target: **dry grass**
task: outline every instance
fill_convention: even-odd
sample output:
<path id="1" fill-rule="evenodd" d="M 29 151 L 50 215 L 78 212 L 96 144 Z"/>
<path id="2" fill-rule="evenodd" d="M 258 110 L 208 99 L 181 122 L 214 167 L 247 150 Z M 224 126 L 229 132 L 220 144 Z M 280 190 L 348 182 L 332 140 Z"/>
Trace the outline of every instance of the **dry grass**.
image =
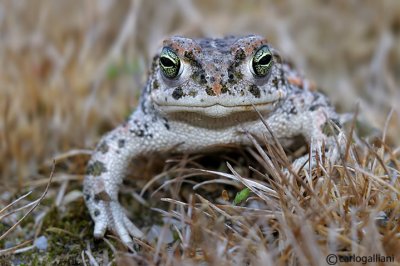
<path id="1" fill-rule="evenodd" d="M 400 127 L 400 3 L 396 1 L 269 1 L 118 1 L 100 0 L 96 1 L 2 0 L 0 4 L 0 116 L 0 245 L 0 264 L 84 263 L 95 265 L 132 262 L 147 264 L 194 264 L 206 261 L 210 264 L 257 264 L 261 263 L 320 265 L 328 254 L 394 255 L 399 264 L 400 236 L 399 221 Z M 135 105 L 152 55 L 164 36 L 175 34 L 194 36 L 215 36 L 256 33 L 264 35 L 310 78 L 314 79 L 342 113 L 354 111 L 356 101 L 360 104 L 358 119 L 371 126 L 362 125 L 346 152 L 347 156 L 336 165 L 328 165 L 322 156 L 319 166 L 312 170 L 307 169 L 294 178 L 288 179 L 279 171 L 287 162 L 278 145 L 259 146 L 232 154 L 184 156 L 169 158 L 165 167 L 162 160 L 141 163 L 142 175 L 139 181 L 127 180 L 128 188 L 123 190 L 121 200 L 141 227 L 151 232 L 136 253 L 127 253 L 117 240 L 110 236 L 104 241 L 94 241 L 91 235 L 92 225 L 80 194 L 83 169 L 93 147 L 101 135 L 121 122 Z M 250 197 L 238 207 L 231 204 L 236 193 L 246 187 L 251 190 Z M 32 242 L 43 235 L 48 239 L 47 251 L 38 251 Z M 38 202 L 42 203 L 9 233 L 3 234 L 16 223 Z M 51 187 L 46 191 L 54 157 L 57 162 Z M 373 138 L 370 127 L 384 132 Z M 139 193 L 154 176 L 154 183 Z M 37 201 L 45 190 L 47 194 L 43 200 Z"/>

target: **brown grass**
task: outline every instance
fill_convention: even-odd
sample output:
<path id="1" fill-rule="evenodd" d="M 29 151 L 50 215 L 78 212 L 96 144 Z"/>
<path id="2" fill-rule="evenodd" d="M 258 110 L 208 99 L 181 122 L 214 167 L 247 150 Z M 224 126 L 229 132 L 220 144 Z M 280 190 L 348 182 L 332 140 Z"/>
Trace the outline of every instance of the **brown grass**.
<path id="1" fill-rule="evenodd" d="M 206 261 L 210 264 L 258 264 L 262 263 L 320 265 L 328 254 L 393 255 L 400 264 L 396 250 L 400 250 L 399 209 L 400 131 L 400 3 L 396 1 L 234 1 L 126 1 L 89 0 L 85 1 L 3 0 L 0 4 L 0 121 L 0 236 L 16 224 L 45 190 L 54 157 L 57 162 L 52 184 L 42 202 L 31 214 L 0 242 L 0 264 L 84 263 L 131 262 L 150 264 L 195 264 Z M 287 164 L 277 145 L 261 147 L 256 143 L 253 149 L 216 155 L 179 156 L 170 158 L 164 167 L 164 160 L 142 163 L 142 179 L 135 182 L 129 179 L 120 199 L 141 227 L 152 232 L 144 242 L 138 242 L 141 251 L 128 254 L 116 239 L 109 235 L 106 241 L 94 241 L 91 235 L 92 226 L 80 193 L 84 167 L 92 149 L 102 134 L 119 124 L 135 106 L 153 53 L 164 37 L 173 34 L 196 36 L 216 36 L 249 33 L 262 34 L 301 70 L 319 85 L 341 112 L 352 112 L 359 102 L 358 128 L 345 159 L 333 166 L 323 161 L 314 170 L 302 172 L 297 178 L 288 179 L 280 173 L 281 166 Z M 246 202 L 235 207 L 231 203 L 236 193 L 246 187 L 252 191 Z M 37 251 L 31 243 L 40 235 L 47 237 L 49 245 L 46 251 Z M 152 177 L 158 178 L 147 190 L 139 193 Z M 5 207 L 13 203 L 14 212 L 4 217 Z M 207 181 L 195 190 L 192 185 Z M 14 202 L 29 191 L 33 193 Z"/>

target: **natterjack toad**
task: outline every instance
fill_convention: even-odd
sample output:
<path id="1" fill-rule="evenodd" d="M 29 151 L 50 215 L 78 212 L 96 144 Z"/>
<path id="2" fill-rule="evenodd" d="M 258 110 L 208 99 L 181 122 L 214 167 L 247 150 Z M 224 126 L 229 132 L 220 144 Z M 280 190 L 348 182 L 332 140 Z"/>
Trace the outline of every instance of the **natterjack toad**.
<path id="1" fill-rule="evenodd" d="M 116 233 L 127 246 L 132 244 L 131 236 L 140 237 L 144 234 L 129 220 L 118 200 L 118 192 L 128 166 L 133 158 L 169 151 L 180 152 L 198 152 L 224 144 L 250 145 L 250 141 L 245 132 L 261 137 L 269 133 L 254 109 L 259 110 L 272 131 L 284 144 L 298 136 L 303 136 L 315 149 L 323 143 L 333 152 L 334 140 L 325 134 L 324 130 L 330 123 L 339 125 L 339 117 L 325 96 L 309 89 L 306 82 L 298 74 L 282 61 L 277 51 L 269 45 L 265 39 L 259 36 L 252 35 L 244 37 L 229 37 L 218 39 L 194 39 L 179 37 L 173 37 L 165 40 L 158 54 L 154 59 L 147 83 L 143 90 L 138 107 L 123 124 L 104 136 L 99 143 L 87 167 L 87 172 L 84 182 L 84 196 L 92 218 L 95 222 L 94 237 L 102 237 L 107 229 Z"/>

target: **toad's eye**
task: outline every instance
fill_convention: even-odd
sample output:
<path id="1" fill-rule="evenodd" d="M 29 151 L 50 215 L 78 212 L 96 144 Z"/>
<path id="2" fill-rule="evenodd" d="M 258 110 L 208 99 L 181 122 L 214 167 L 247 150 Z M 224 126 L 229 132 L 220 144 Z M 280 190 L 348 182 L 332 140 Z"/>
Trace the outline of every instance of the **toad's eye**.
<path id="1" fill-rule="evenodd" d="M 262 46 L 255 54 L 253 57 L 252 62 L 252 68 L 253 74 L 257 77 L 266 77 L 273 64 L 272 55 L 270 51 L 267 46 Z"/>
<path id="2" fill-rule="evenodd" d="M 159 61 L 160 67 L 164 76 L 170 79 L 173 79 L 177 77 L 179 73 L 180 67 L 181 65 L 179 57 L 177 55 L 171 48 L 165 47 L 161 52 Z"/>

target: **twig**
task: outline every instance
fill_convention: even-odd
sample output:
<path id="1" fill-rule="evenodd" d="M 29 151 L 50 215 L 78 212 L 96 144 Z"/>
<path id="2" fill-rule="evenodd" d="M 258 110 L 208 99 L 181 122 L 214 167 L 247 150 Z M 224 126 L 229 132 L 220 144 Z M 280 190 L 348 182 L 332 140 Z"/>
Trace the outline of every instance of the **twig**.
<path id="1" fill-rule="evenodd" d="M 11 232 L 36 208 L 41 202 L 46 195 L 50 186 L 54 174 L 55 166 L 55 161 L 54 159 L 52 169 L 50 175 L 49 180 L 45 189 L 45 190 L 41 196 L 37 201 L 36 199 L 36 204 L 18 221 L 11 227 L 2 235 L 0 237 L 0 241 L 3 239 Z"/>

